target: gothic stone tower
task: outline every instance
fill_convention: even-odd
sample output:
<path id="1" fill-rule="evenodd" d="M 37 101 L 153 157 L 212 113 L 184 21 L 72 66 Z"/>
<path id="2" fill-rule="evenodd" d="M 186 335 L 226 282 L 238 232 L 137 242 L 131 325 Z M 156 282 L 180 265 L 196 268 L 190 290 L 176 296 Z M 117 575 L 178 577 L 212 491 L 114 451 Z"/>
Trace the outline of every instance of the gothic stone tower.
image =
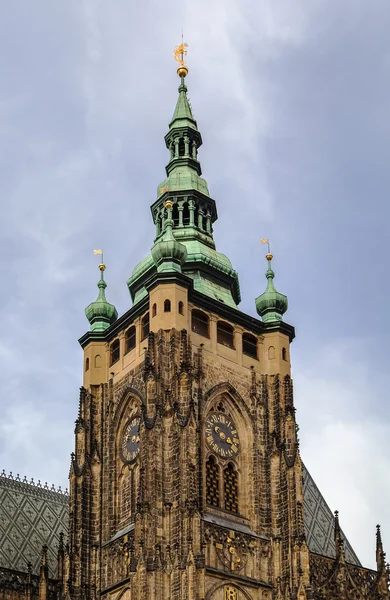
<path id="1" fill-rule="evenodd" d="M 84 351 L 84 379 L 75 431 L 76 443 L 70 471 L 70 555 L 63 565 L 65 594 L 74 598 L 104 598 L 115 600 L 261 600 L 314 597 L 310 577 L 309 551 L 306 542 L 303 518 L 302 465 L 298 446 L 290 367 L 290 346 L 295 330 L 283 320 L 288 301 L 273 285 L 272 256 L 268 254 L 267 289 L 255 302 L 261 321 L 239 311 L 240 292 L 238 278 L 228 258 L 216 251 L 212 227 L 217 217 L 216 205 L 201 174 L 198 151 L 203 142 L 187 98 L 186 69 L 182 66 L 178 100 L 165 142 L 170 154 L 166 179 L 158 186 L 157 199 L 151 207 L 155 228 L 155 241 L 149 256 L 136 266 L 127 284 L 134 306 L 119 319 L 115 307 L 106 301 L 103 263 L 97 300 L 85 310 L 92 328 L 79 340 Z"/>

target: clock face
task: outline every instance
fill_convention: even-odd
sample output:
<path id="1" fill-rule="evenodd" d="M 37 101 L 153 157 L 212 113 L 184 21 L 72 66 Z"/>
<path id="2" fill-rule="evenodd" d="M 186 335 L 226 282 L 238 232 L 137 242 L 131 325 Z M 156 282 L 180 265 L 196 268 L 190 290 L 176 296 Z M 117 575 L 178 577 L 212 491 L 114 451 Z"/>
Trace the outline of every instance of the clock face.
<path id="1" fill-rule="evenodd" d="M 124 462 L 129 463 L 135 460 L 138 454 L 139 450 L 140 437 L 139 435 L 140 421 L 140 417 L 133 417 L 127 424 L 124 431 L 121 446 L 121 455 Z"/>
<path id="2" fill-rule="evenodd" d="M 215 412 L 209 415 L 206 421 L 205 430 L 207 442 L 211 449 L 218 453 L 223 458 L 233 458 L 238 454 L 240 445 L 237 429 L 231 419 L 223 413 Z"/>

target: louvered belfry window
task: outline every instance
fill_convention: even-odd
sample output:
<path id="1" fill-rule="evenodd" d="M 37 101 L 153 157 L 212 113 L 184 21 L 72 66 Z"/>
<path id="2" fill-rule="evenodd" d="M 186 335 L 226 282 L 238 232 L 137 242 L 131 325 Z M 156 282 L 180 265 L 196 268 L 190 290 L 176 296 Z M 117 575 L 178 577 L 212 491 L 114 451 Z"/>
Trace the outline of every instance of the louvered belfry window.
<path id="1" fill-rule="evenodd" d="M 210 456 L 206 463 L 206 503 L 212 506 L 219 507 L 219 467 L 216 462 L 213 456 Z"/>
<path id="2" fill-rule="evenodd" d="M 238 513 L 238 475 L 232 463 L 229 463 L 224 470 L 224 506 L 225 510 L 232 512 Z"/>

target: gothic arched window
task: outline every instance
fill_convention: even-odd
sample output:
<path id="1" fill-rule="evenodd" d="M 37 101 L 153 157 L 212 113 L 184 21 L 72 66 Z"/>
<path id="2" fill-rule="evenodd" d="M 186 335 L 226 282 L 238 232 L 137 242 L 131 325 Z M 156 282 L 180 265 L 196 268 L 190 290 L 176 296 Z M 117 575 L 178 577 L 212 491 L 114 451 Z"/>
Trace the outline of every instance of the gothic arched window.
<path id="1" fill-rule="evenodd" d="M 220 469 L 214 457 L 210 456 L 206 463 L 206 504 L 217 507 L 219 506 L 219 473 Z"/>
<path id="2" fill-rule="evenodd" d="M 201 311 L 194 309 L 192 312 L 192 331 L 201 335 L 205 337 L 209 337 L 209 319 L 207 315 Z"/>
<path id="3" fill-rule="evenodd" d="M 126 332 L 125 337 L 125 349 L 126 353 L 130 351 L 136 347 L 136 330 L 135 326 L 131 326 Z"/>
<path id="4" fill-rule="evenodd" d="M 243 353 L 256 359 L 258 358 L 257 353 L 257 338 L 251 334 L 249 333 L 243 333 L 242 342 L 243 340 Z"/>
<path id="5" fill-rule="evenodd" d="M 85 365 L 85 371 L 88 371 L 89 369 L 89 358 L 86 358 Z"/>
<path id="6" fill-rule="evenodd" d="M 282 350 L 282 360 L 287 361 L 287 351 L 285 347 L 283 347 Z"/>
<path id="7" fill-rule="evenodd" d="M 112 343 L 111 348 L 111 365 L 119 361 L 120 355 L 120 343 L 119 338 Z"/>
<path id="8" fill-rule="evenodd" d="M 225 510 L 232 512 L 238 513 L 238 474 L 231 462 L 225 467 L 223 475 L 224 481 L 224 506 Z"/>
<path id="9" fill-rule="evenodd" d="M 157 305 L 155 302 L 152 307 L 152 317 L 155 317 L 157 313 Z"/>
<path id="10" fill-rule="evenodd" d="M 149 332 L 149 313 L 150 312 L 146 313 L 142 319 L 141 325 L 142 335 L 142 340 L 143 340 L 148 336 Z"/>
<path id="11" fill-rule="evenodd" d="M 184 303 L 181 301 L 179 301 L 178 306 L 178 310 L 179 314 L 184 315 Z"/>
<path id="12" fill-rule="evenodd" d="M 168 299 L 167 298 L 164 302 L 164 312 L 171 312 L 171 301 Z"/>

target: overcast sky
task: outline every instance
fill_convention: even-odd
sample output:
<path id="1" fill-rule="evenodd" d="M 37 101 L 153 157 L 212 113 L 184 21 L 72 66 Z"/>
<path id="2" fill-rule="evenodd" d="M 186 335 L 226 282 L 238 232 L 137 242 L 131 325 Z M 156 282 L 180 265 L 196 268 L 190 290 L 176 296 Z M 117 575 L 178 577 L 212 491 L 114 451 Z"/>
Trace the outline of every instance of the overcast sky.
<path id="1" fill-rule="evenodd" d="M 264 250 L 258 238 L 271 238 L 277 288 L 290 298 L 286 320 L 297 328 L 292 348 L 292 364 L 302 457 L 333 511 L 338 508 L 342 527 L 363 563 L 371 567 L 375 560 L 375 524 L 381 522 L 385 546 L 390 554 L 390 415 L 388 387 L 389 347 L 389 271 L 388 267 L 390 118 L 390 6 L 388 0 L 294 0 L 225 0 L 167 1 L 40 0 L 33 2 L 3 2 L 0 21 L 0 155 L 1 249 L 0 426 L 0 468 L 66 487 L 83 361 L 77 339 L 89 328 L 83 309 L 96 298 L 98 273 L 92 249 L 104 247 L 108 298 L 122 314 L 132 306 L 126 284 L 134 265 L 148 253 L 153 241 L 154 228 L 149 211 L 169 157 L 163 140 L 176 101 L 178 84 L 172 50 L 180 42 L 182 27 L 188 44 L 189 95 L 204 143 L 199 156 L 220 217 L 214 228 L 217 248 L 229 256 L 240 275 L 243 311 L 255 315 L 254 298 L 266 288 Z"/>

